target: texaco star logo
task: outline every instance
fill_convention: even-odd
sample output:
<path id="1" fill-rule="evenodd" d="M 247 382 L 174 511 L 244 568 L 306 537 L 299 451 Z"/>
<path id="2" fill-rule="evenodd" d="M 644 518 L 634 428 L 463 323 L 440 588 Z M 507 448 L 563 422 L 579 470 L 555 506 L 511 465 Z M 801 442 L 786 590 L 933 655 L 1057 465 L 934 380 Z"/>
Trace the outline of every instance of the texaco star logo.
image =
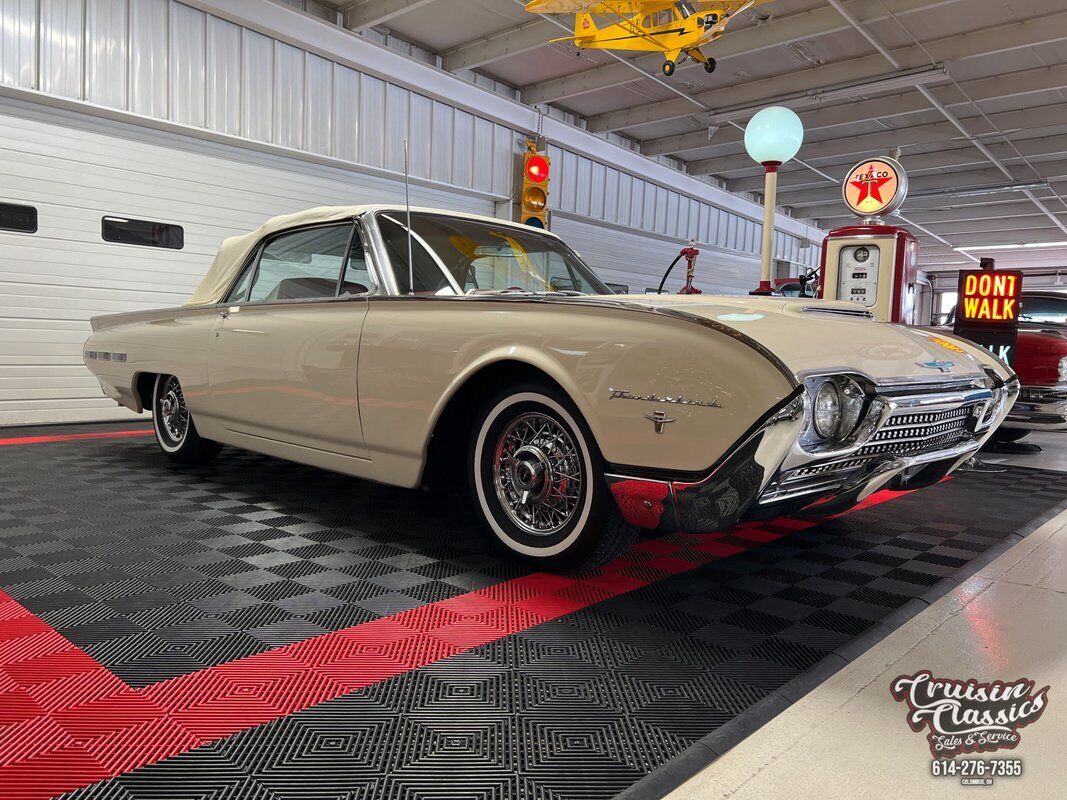
<path id="1" fill-rule="evenodd" d="M 873 174 L 869 173 L 856 180 L 851 181 L 851 185 L 859 190 L 859 196 L 856 203 L 860 204 L 869 197 L 880 203 L 884 202 L 881 193 L 882 187 L 893 180 L 891 177 L 875 177 Z"/>
<path id="2" fill-rule="evenodd" d="M 844 199 L 850 210 L 863 217 L 875 217 L 891 212 L 900 206 L 906 193 L 907 181 L 902 170 L 896 162 L 889 159 L 876 159 L 862 162 L 851 171 L 844 185 Z"/>

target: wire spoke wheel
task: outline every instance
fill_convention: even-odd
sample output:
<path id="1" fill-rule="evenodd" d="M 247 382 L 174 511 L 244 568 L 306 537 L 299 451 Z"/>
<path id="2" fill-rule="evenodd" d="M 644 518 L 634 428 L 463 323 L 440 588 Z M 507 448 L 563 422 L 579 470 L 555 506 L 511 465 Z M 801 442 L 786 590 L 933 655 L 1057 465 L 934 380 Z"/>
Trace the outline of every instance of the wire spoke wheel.
<path id="1" fill-rule="evenodd" d="M 497 497 L 503 509 L 514 524 L 529 534 L 544 537 L 555 535 L 565 528 L 580 508 L 585 477 L 580 453 L 570 433 L 555 419 L 542 413 L 530 412 L 516 417 L 501 432 L 495 445 L 492 474 Z"/>
<path id="2" fill-rule="evenodd" d="M 166 381 L 157 400 L 160 419 L 163 431 L 176 444 L 183 442 L 187 434 L 189 426 L 189 414 L 182 389 L 178 380 L 173 376 L 169 376 Z"/>

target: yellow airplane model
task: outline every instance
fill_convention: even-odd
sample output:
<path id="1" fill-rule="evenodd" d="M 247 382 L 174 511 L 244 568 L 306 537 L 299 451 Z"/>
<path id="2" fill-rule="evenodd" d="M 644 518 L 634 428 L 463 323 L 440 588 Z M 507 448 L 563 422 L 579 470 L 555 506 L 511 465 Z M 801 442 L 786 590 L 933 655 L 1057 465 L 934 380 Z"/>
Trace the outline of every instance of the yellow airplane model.
<path id="1" fill-rule="evenodd" d="M 668 77 L 674 74 L 679 59 L 687 56 L 702 64 L 708 73 L 715 72 L 716 61 L 702 52 L 701 48 L 720 38 L 729 22 L 740 12 L 772 0 L 693 0 L 678 2 L 666 0 L 532 0 L 525 5 L 528 12 L 539 14 L 575 14 L 575 34 L 552 42 L 570 42 L 580 49 L 622 50 L 663 53 L 665 59 L 661 71 Z M 605 24 L 598 25 L 596 16 L 608 18 Z"/>

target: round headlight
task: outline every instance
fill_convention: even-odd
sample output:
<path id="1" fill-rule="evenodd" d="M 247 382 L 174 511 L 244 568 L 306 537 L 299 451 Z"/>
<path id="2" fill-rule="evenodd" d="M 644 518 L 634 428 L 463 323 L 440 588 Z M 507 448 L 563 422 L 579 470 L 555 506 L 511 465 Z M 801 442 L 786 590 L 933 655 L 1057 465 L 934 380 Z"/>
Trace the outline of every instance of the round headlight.
<path id="1" fill-rule="evenodd" d="M 815 398 L 813 410 L 813 420 L 815 431 L 822 439 L 831 439 L 836 435 L 842 421 L 842 400 L 840 392 L 836 384 L 831 381 L 826 381 L 819 389 Z"/>

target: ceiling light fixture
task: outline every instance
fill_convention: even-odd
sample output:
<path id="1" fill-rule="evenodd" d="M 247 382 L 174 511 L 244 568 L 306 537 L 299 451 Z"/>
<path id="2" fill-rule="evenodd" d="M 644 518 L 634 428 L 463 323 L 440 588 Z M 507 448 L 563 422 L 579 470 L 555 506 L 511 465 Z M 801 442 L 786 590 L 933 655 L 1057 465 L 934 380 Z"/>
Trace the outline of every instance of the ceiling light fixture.
<path id="1" fill-rule="evenodd" d="M 1051 242 L 1038 242 L 974 246 L 958 247 L 953 248 L 954 251 L 964 253 L 978 251 L 1009 250 L 1036 249 L 1041 249 L 1067 247 L 1067 241 L 1053 241 Z"/>
<path id="2" fill-rule="evenodd" d="M 910 192 L 910 199 L 944 196 L 952 196 L 956 197 L 977 196 L 1007 192 L 1019 192 L 1049 188 L 1049 183 L 1046 179 L 1041 181 L 1011 182 L 996 184 L 938 188 Z"/>

